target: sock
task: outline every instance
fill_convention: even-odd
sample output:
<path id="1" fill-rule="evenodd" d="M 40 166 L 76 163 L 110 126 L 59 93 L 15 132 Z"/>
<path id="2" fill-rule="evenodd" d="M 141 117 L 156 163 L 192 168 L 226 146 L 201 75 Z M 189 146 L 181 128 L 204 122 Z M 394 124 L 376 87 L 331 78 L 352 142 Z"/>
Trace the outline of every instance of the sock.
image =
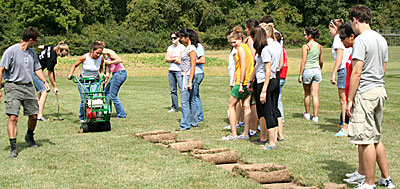
<path id="1" fill-rule="evenodd" d="M 34 130 L 30 130 L 28 127 L 27 134 L 29 135 L 33 135 L 34 133 L 33 134 Z"/>
<path id="2" fill-rule="evenodd" d="M 373 188 L 377 186 L 375 185 L 371 185 L 364 183 L 365 184 L 367 188 Z"/>
<path id="3" fill-rule="evenodd" d="M 11 150 L 15 150 L 17 148 L 16 139 L 16 138 L 12 139 L 9 139 L 11 148 Z"/>

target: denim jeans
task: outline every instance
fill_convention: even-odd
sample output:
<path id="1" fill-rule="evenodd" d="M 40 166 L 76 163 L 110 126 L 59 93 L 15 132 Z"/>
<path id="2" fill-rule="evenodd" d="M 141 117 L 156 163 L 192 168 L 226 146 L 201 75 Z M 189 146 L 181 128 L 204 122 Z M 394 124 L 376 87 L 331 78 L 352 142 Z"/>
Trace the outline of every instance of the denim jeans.
<path id="1" fill-rule="evenodd" d="M 199 87 L 204 77 L 204 73 L 199 73 L 194 75 L 193 85 L 194 99 L 197 111 L 195 115 L 197 118 L 199 122 L 204 122 L 204 115 L 203 111 L 202 104 L 199 93 Z"/>
<path id="2" fill-rule="evenodd" d="M 190 90 L 186 89 L 181 91 L 181 103 L 182 107 L 181 116 L 180 128 L 185 129 L 185 130 L 190 129 L 191 126 L 198 126 L 198 117 L 196 116 L 195 115 L 197 111 L 196 107 L 197 107 L 195 102 L 194 99 L 194 90 L 188 91 Z M 183 80 L 183 75 L 182 78 Z"/>
<path id="3" fill-rule="evenodd" d="M 177 89 L 177 85 L 178 83 L 179 91 L 181 91 L 182 87 L 181 88 L 182 83 L 181 72 L 179 71 L 169 71 L 168 75 L 170 88 L 171 93 L 171 97 L 172 103 L 171 109 L 179 110 L 179 106 Z"/>
<path id="4" fill-rule="evenodd" d="M 87 103 L 83 100 L 85 100 L 83 92 L 84 92 L 81 86 L 82 85 L 78 83 L 78 90 L 80 94 L 81 100 L 79 112 L 79 118 L 80 120 L 84 120 L 85 108 L 85 103 Z M 99 83 L 95 82 L 94 82 L 90 85 L 88 84 L 90 83 L 82 83 L 85 87 L 86 88 L 86 92 L 94 91 L 97 90 L 97 91 L 100 90 L 101 85 L 98 85 L 98 88 L 97 85 Z M 86 96 L 87 98 L 89 97 L 87 96 Z M 88 87 L 90 86 L 90 88 Z M 93 95 L 95 95 L 94 93 Z"/>
<path id="5" fill-rule="evenodd" d="M 122 104 L 117 96 L 121 86 L 125 81 L 127 77 L 127 73 L 126 70 L 119 70 L 121 71 L 114 72 L 111 79 L 110 80 L 106 86 L 104 90 L 105 90 L 105 96 L 109 99 L 110 105 L 110 113 L 112 110 L 111 111 L 112 104 L 110 103 L 113 103 L 115 107 L 117 115 L 117 118 L 125 118 L 126 116 L 126 114 L 122 105 Z"/>
<path id="6" fill-rule="evenodd" d="M 278 102 L 278 108 L 281 114 L 283 122 L 284 122 L 284 114 L 283 105 L 281 99 L 282 88 L 284 85 L 286 81 L 286 78 L 283 79 L 282 77 L 280 80 L 280 88 Z"/>

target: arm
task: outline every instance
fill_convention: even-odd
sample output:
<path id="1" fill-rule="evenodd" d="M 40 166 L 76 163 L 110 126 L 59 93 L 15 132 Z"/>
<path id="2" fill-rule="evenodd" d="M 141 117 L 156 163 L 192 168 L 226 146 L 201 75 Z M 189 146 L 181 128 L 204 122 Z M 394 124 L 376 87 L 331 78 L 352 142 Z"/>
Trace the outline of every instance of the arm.
<path id="1" fill-rule="evenodd" d="M 384 74 L 384 76 L 386 72 L 386 68 L 387 62 L 384 62 L 384 68 L 383 66 Z M 1 81 L 1 80 L 0 79 L 0 81 Z"/>
<path id="2" fill-rule="evenodd" d="M 86 59 L 85 55 L 82 55 L 82 56 L 78 58 L 78 59 L 71 67 L 69 75 L 67 77 L 70 81 L 72 78 L 73 73 L 77 66 L 78 66 L 86 60 Z"/>
<path id="3" fill-rule="evenodd" d="M 252 83 L 256 75 L 256 69 L 258 65 L 258 62 L 256 62 L 256 65 L 255 65 L 252 73 L 249 80 L 247 87 L 248 91 L 251 91 L 249 92 L 253 91 L 252 87 Z"/>
<path id="4" fill-rule="evenodd" d="M 319 45 L 319 47 L 321 54 L 320 52 L 320 57 L 319 64 L 322 71 L 323 65 L 323 49 L 321 45 Z"/>
<path id="5" fill-rule="evenodd" d="M 333 68 L 331 79 L 331 84 L 336 84 L 335 78 L 337 70 L 338 70 L 341 64 L 343 57 L 343 49 L 336 49 L 336 55 L 337 53 L 336 61 Z M 322 50 L 321 53 L 322 55 Z"/>
<path id="6" fill-rule="evenodd" d="M 205 64 L 205 56 L 201 56 L 200 58 L 196 60 L 196 64 Z"/>
<path id="7" fill-rule="evenodd" d="M 191 67 L 189 79 L 188 88 L 190 90 L 192 90 L 192 82 L 195 74 L 196 62 L 196 58 L 197 60 L 196 53 L 197 55 L 196 51 L 192 51 L 188 54 L 190 55 Z"/>
<path id="8" fill-rule="evenodd" d="M 180 61 L 177 60 L 180 59 L 180 57 L 172 58 L 170 56 L 170 52 L 171 54 L 170 50 L 168 50 L 165 56 L 165 62 L 169 63 L 173 62 L 174 63 L 180 64 Z"/>
<path id="9" fill-rule="evenodd" d="M 242 94 L 244 91 L 243 87 L 243 83 L 245 79 L 246 71 L 246 55 L 245 51 L 243 47 L 239 47 L 238 49 L 239 57 L 241 65 L 240 79 L 239 92 L 240 93 Z"/>
<path id="10" fill-rule="evenodd" d="M 255 51 L 253 44 L 254 46 L 254 42 L 252 38 L 250 37 L 249 37 L 246 44 L 247 44 L 250 49 L 252 54 L 253 60 L 255 59 L 256 49 Z"/>
<path id="11" fill-rule="evenodd" d="M 282 69 L 284 65 L 284 61 L 283 50 L 280 58 L 279 69 L 279 70 L 283 70 Z"/>
<path id="12" fill-rule="evenodd" d="M 52 71 L 48 70 L 48 76 L 53 87 L 53 90 L 56 95 L 58 92 L 58 88 L 57 88 L 54 76 L 54 71 Z"/>
<path id="13" fill-rule="evenodd" d="M 43 69 L 39 69 L 35 71 L 35 73 L 39 79 L 43 82 L 47 93 L 48 92 L 50 91 L 50 86 L 46 80 L 46 79 L 42 70 Z"/>
<path id="14" fill-rule="evenodd" d="M 302 47 L 302 59 L 300 67 L 299 77 L 298 78 L 298 82 L 301 83 L 302 81 L 302 75 L 304 71 L 306 60 L 308 51 L 308 47 L 305 43 Z"/>
<path id="15" fill-rule="evenodd" d="M 271 62 L 265 62 L 265 79 L 263 87 L 261 91 L 260 98 L 260 100 L 262 104 L 266 103 L 266 95 L 270 79 L 271 73 Z"/>
<path id="16" fill-rule="evenodd" d="M 3 73 L 5 69 L 4 67 L 0 66 L 0 84 L 2 81 L 3 77 Z M 1 90 L 0 93 L 0 99 L 3 99 Z"/>
<path id="17" fill-rule="evenodd" d="M 346 107 L 346 112 L 349 117 L 352 118 L 351 111 L 353 100 L 357 90 L 359 84 L 363 66 L 364 62 L 360 60 L 356 59 L 353 59 L 353 68 L 350 79 L 350 83 L 349 90 L 348 99 Z"/>
<path id="18" fill-rule="evenodd" d="M 113 51 L 112 50 L 109 57 L 113 60 L 111 61 L 106 60 L 103 62 L 107 65 L 113 64 L 117 64 L 122 63 L 122 59 Z"/>

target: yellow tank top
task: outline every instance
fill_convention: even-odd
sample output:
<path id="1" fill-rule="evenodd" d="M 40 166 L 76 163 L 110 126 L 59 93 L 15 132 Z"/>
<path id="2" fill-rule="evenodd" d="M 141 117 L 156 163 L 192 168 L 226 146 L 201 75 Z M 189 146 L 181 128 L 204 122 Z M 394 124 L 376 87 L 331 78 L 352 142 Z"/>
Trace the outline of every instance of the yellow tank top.
<path id="1" fill-rule="evenodd" d="M 250 48 L 245 44 L 244 43 L 239 46 L 242 47 L 243 47 L 245 51 L 246 55 L 246 69 L 245 78 L 243 83 L 243 87 L 247 85 L 253 71 L 254 66 L 254 62 Z M 236 50 L 238 50 L 235 56 L 236 60 L 235 70 L 236 78 L 236 84 L 239 85 L 240 85 L 241 70 L 241 64 L 239 54 L 239 49 Z"/>

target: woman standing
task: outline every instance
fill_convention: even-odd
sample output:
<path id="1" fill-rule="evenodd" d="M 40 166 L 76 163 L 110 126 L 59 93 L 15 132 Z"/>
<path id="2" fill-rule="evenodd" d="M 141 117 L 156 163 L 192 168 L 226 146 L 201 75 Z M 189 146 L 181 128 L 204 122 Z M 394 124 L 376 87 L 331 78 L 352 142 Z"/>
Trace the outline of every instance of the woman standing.
<path id="1" fill-rule="evenodd" d="M 112 107 L 111 103 L 114 103 L 117 115 L 117 118 L 126 118 L 126 114 L 122 105 L 117 95 L 122 85 L 125 81 L 127 77 L 127 73 L 125 67 L 123 66 L 121 58 L 114 51 L 110 49 L 105 48 L 103 49 L 104 61 L 105 65 L 110 67 L 109 68 L 110 72 L 112 73 L 112 77 L 104 89 L 105 95 L 110 101 L 110 112 Z M 103 43 L 104 45 L 105 47 L 105 43 Z"/>
<path id="2" fill-rule="evenodd" d="M 343 19 L 333 19 L 329 25 L 330 33 L 334 39 L 333 41 L 332 52 L 334 59 L 335 64 L 333 70 L 331 80 L 331 84 L 336 84 L 335 77 L 338 72 L 337 83 L 339 99 L 341 105 L 341 118 L 345 118 L 346 98 L 345 92 L 346 78 L 346 62 L 352 51 L 352 48 L 346 48 L 339 38 L 338 28 L 344 23 Z M 343 127 L 339 132 L 334 135 L 336 136 L 347 136 L 348 127 L 346 123 L 341 122 Z"/>
<path id="3" fill-rule="evenodd" d="M 319 96 L 319 86 L 322 79 L 321 70 L 323 66 L 323 52 L 322 47 L 315 39 L 319 38 L 319 29 L 309 27 L 305 29 L 303 36 L 307 43 L 303 45 L 302 50 L 302 59 L 298 81 L 299 83 L 303 83 L 303 87 L 305 96 L 304 99 L 305 111 L 303 115 L 305 119 L 309 120 L 311 119 L 310 112 L 310 105 L 311 101 L 310 94 L 312 95 L 313 105 L 313 111 L 312 122 L 318 122 Z"/>
<path id="4" fill-rule="evenodd" d="M 236 62 L 235 67 L 236 83 L 232 89 L 230 97 L 228 106 L 229 112 L 229 120 L 231 127 L 231 134 L 225 137 L 222 137 L 222 141 L 223 140 L 249 139 L 248 133 L 249 129 L 250 113 L 251 115 L 250 104 L 250 94 L 247 89 L 247 85 L 252 72 L 253 72 L 253 59 L 250 48 L 245 44 L 243 42 L 244 37 L 242 28 L 238 26 L 233 29 L 233 31 L 229 37 L 230 43 L 238 50 L 235 56 Z M 244 108 L 244 117 L 245 127 L 243 135 L 238 136 L 237 132 L 236 123 L 236 104 L 242 99 Z"/>
<path id="5" fill-rule="evenodd" d="M 104 67 L 103 69 L 104 60 L 102 56 L 101 57 L 104 47 L 102 43 L 103 42 L 96 41 L 92 44 L 90 52 L 85 54 L 78 58 L 78 59 L 71 67 L 70 72 L 67 78 L 71 81 L 73 73 L 77 67 L 81 64 L 82 64 L 82 72 L 80 76 L 80 77 L 91 76 L 95 77 L 100 76 L 100 79 L 103 74 Z M 85 112 L 84 107 L 85 103 L 84 101 L 83 90 L 79 84 L 78 83 L 78 88 L 81 98 L 79 114 L 79 118 L 81 123 L 85 122 L 84 118 L 84 114 Z M 106 80 L 105 78 L 106 82 L 108 78 L 107 75 L 109 74 L 106 74 Z M 92 84 L 92 86 L 97 86 L 96 84 Z M 97 87 L 96 90 L 100 90 Z"/>
<path id="6" fill-rule="evenodd" d="M 194 33 L 196 36 L 197 40 L 195 43 L 197 44 L 196 51 L 196 59 L 197 57 L 196 63 L 195 74 L 193 82 L 194 99 L 197 111 L 194 116 L 198 116 L 197 117 L 199 123 L 203 123 L 204 121 L 204 114 L 202 104 L 202 102 L 200 98 L 199 88 L 204 78 L 204 72 L 203 68 L 205 63 L 205 50 L 201 43 L 199 38 L 196 33 Z"/>
<path id="7" fill-rule="evenodd" d="M 42 70 L 43 70 L 47 68 L 48 72 L 48 76 L 53 87 L 53 90 L 56 95 L 58 94 L 58 89 L 56 85 L 55 76 L 55 67 L 57 63 L 57 58 L 58 56 L 63 57 L 67 56 L 69 52 L 69 48 L 67 44 L 63 41 L 60 41 L 57 46 L 52 45 L 46 46 L 39 46 L 38 48 L 42 50 L 38 56 L 38 58 L 40 62 Z M 38 118 L 36 118 L 40 121 L 47 121 L 47 120 L 43 115 L 43 111 L 46 99 L 48 95 L 48 94 L 45 89 L 43 82 L 34 74 L 33 79 L 34 85 L 37 92 L 38 92 L 37 95 L 39 107 Z"/>
<path id="8" fill-rule="evenodd" d="M 179 31 L 180 40 L 186 47 L 181 56 L 181 61 L 180 65 L 182 77 L 181 101 L 182 109 L 181 115 L 180 128 L 175 131 L 181 131 L 188 130 L 192 127 L 198 127 L 198 117 L 194 115 L 197 111 L 196 106 L 194 99 L 193 86 L 193 81 L 195 73 L 196 63 L 197 57 L 196 49 L 198 40 L 194 30 L 186 28 Z"/>
<path id="9" fill-rule="evenodd" d="M 165 62 L 170 63 L 168 75 L 171 94 L 172 105 L 170 110 L 168 111 L 171 112 L 178 112 L 179 110 L 179 106 L 177 88 L 177 83 L 180 91 L 181 91 L 182 82 L 180 65 L 181 57 L 182 52 L 185 50 L 185 46 L 183 45 L 179 42 L 178 31 L 173 31 L 170 35 L 170 39 L 173 44 L 168 47 L 167 52 L 165 56 Z"/>
<path id="10" fill-rule="evenodd" d="M 253 30 L 252 29 L 251 35 L 254 40 L 254 47 L 256 50 L 256 70 L 254 70 L 250 79 L 256 78 L 257 84 L 253 89 L 255 90 L 256 102 L 258 118 L 260 119 L 261 135 L 261 141 L 266 141 L 266 129 L 268 130 L 269 140 L 261 150 L 277 149 L 277 136 L 278 118 L 281 116 L 277 106 L 277 100 L 279 96 L 279 81 L 276 75 L 280 63 L 282 51 L 281 45 L 275 40 L 274 32 L 274 28 L 272 24 L 264 24 L 267 26 L 257 27 Z M 249 87 L 251 87 L 252 83 L 249 83 Z"/>

